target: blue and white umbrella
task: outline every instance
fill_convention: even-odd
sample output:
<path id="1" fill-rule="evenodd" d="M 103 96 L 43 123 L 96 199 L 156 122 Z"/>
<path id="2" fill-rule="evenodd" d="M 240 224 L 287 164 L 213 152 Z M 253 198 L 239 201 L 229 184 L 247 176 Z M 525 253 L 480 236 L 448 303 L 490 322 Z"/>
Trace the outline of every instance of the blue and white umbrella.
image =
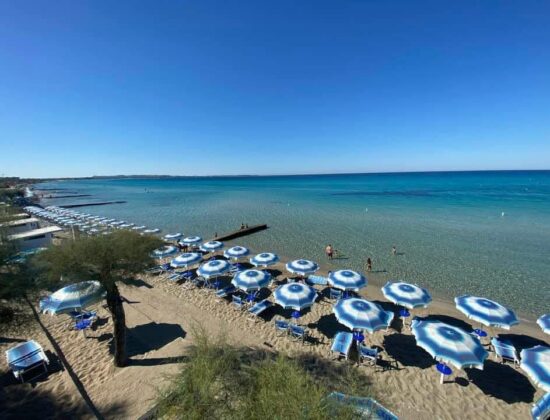
<path id="1" fill-rule="evenodd" d="M 513 311 L 494 301 L 484 298 L 466 295 L 455 298 L 456 307 L 469 318 L 489 327 L 498 327 L 509 330 L 511 326 L 519 323 L 518 319 Z"/>
<path id="2" fill-rule="evenodd" d="M 278 262 L 279 258 L 276 254 L 272 253 L 260 253 L 251 258 L 250 261 L 254 266 L 266 267 L 274 264 Z"/>
<path id="3" fill-rule="evenodd" d="M 309 286 L 301 283 L 287 283 L 277 288 L 274 293 L 275 302 L 286 309 L 293 309 L 299 311 L 305 308 L 312 306 L 318 296 L 316 290 Z"/>
<path id="4" fill-rule="evenodd" d="M 520 366 L 528 375 L 535 384 L 542 388 L 545 392 L 550 392 L 550 347 L 538 345 L 532 348 L 522 350 L 520 354 L 521 361 Z"/>
<path id="5" fill-rule="evenodd" d="M 222 242 L 218 241 L 208 241 L 210 242 L 203 243 L 200 247 L 201 250 L 205 252 L 213 252 L 220 249 L 224 246 Z"/>
<path id="6" fill-rule="evenodd" d="M 142 234 L 153 234 L 161 232 L 161 230 L 157 228 L 152 228 L 154 229 L 147 229 L 143 230 Z"/>
<path id="7" fill-rule="evenodd" d="M 79 283 L 73 284 L 65 287 L 57 291 L 50 296 L 40 301 L 40 310 L 45 313 L 56 314 L 74 311 L 78 311 L 101 300 L 106 296 L 106 292 L 98 281 L 85 281 Z"/>
<path id="8" fill-rule="evenodd" d="M 420 307 L 425 309 L 432 300 L 432 299 L 427 290 L 416 285 L 403 282 L 388 282 L 382 289 L 383 294 L 389 301 L 407 308 L 412 309 Z"/>
<path id="9" fill-rule="evenodd" d="M 550 314 L 544 314 L 546 315 L 542 315 L 537 321 L 537 324 L 541 327 L 544 333 L 549 334 L 550 334 Z"/>
<path id="10" fill-rule="evenodd" d="M 174 246 L 163 246 L 163 247 L 156 249 L 152 252 L 152 256 L 159 259 L 167 257 L 176 253 L 177 253 L 178 249 Z"/>
<path id="11" fill-rule="evenodd" d="M 235 275 L 234 279 L 232 280 L 232 284 L 236 287 L 246 292 L 259 289 L 268 285 L 271 279 L 270 274 L 260 270 L 251 269 L 242 271 Z"/>
<path id="12" fill-rule="evenodd" d="M 349 270 L 338 270 L 329 274 L 328 281 L 331 286 L 337 289 L 340 289 L 345 291 L 349 290 L 353 291 L 357 291 L 367 285 L 367 280 L 365 276 L 355 271 Z"/>
<path id="13" fill-rule="evenodd" d="M 237 259 L 248 255 L 250 251 L 249 250 L 248 248 L 240 246 L 235 246 L 233 247 L 228 249 L 224 252 L 224 256 L 227 258 L 233 259 Z"/>
<path id="14" fill-rule="evenodd" d="M 470 368 L 483 369 L 484 361 L 489 355 L 477 338 L 461 329 L 436 320 L 421 320 L 417 319 L 412 322 L 412 332 L 415 337 L 417 345 L 424 349 L 437 361 L 447 364 L 453 364 L 457 369 Z"/>
<path id="15" fill-rule="evenodd" d="M 172 234 L 167 234 L 164 236 L 164 240 L 169 241 L 175 241 L 181 238 L 184 235 L 181 233 L 174 233 Z"/>
<path id="16" fill-rule="evenodd" d="M 202 240 L 203 239 L 199 236 L 190 236 L 183 238 L 180 242 L 181 244 L 190 245 L 195 245 L 201 242 Z"/>
<path id="17" fill-rule="evenodd" d="M 206 278 L 215 277 L 220 275 L 226 272 L 230 269 L 231 265 L 227 261 L 223 260 L 211 260 L 201 265 L 197 271 L 199 275 Z"/>
<path id="18" fill-rule="evenodd" d="M 198 253 L 182 253 L 171 261 L 170 264 L 173 268 L 179 268 L 183 267 L 186 268 L 191 265 L 200 262 L 202 259 L 202 255 Z"/>
<path id="19" fill-rule="evenodd" d="M 378 330 L 387 328 L 391 323 L 394 317 L 393 312 L 383 310 L 380 306 L 367 300 L 356 298 L 349 298 L 339 300 L 334 307 L 333 310 L 339 322 L 352 330 L 363 330 L 372 333 Z"/>
<path id="20" fill-rule="evenodd" d="M 298 259 L 300 260 L 295 260 L 290 262 L 286 264 L 286 269 L 290 272 L 295 274 L 304 275 L 312 274 L 318 270 L 319 268 L 318 264 L 312 261 L 307 260 L 303 259 Z"/>

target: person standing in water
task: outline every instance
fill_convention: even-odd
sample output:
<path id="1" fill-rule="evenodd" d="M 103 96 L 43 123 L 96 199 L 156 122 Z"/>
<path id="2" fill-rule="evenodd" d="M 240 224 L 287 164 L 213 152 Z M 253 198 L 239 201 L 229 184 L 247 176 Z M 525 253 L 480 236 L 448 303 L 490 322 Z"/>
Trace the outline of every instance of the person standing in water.
<path id="1" fill-rule="evenodd" d="M 330 244 L 326 246 L 325 251 L 326 254 L 329 259 L 332 259 L 333 257 L 333 249 L 331 244 Z"/>
<path id="2" fill-rule="evenodd" d="M 372 271 L 372 261 L 370 257 L 368 257 L 367 260 L 367 270 L 368 272 Z"/>
<path id="3" fill-rule="evenodd" d="M 391 250 L 393 256 L 397 255 L 397 252 L 396 247 L 394 244 L 392 247 L 392 252 Z"/>

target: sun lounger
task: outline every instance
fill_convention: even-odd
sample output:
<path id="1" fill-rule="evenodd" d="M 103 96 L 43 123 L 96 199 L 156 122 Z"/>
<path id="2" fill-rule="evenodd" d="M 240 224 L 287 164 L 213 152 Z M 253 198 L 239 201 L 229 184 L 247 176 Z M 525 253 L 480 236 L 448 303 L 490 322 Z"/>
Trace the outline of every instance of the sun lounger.
<path id="1" fill-rule="evenodd" d="M 233 295 L 232 296 L 232 305 L 241 310 L 244 308 L 245 304 L 244 300 L 239 296 Z"/>
<path id="2" fill-rule="evenodd" d="M 43 373 L 47 373 L 47 364 L 49 364 L 49 360 L 44 352 L 43 348 L 36 341 L 32 340 L 17 345 L 6 351 L 6 357 L 9 368 L 11 369 L 15 377 L 23 382 L 25 381 L 24 374 L 36 368 L 42 368 L 39 373 L 31 378 L 27 378 L 27 380 L 33 379 Z"/>
<path id="3" fill-rule="evenodd" d="M 76 312 L 77 311 L 69 313 L 69 314 L 74 321 L 77 322 L 83 320 L 89 320 L 92 324 L 97 318 L 97 312 L 95 311 L 90 311 Z"/>
<path id="4" fill-rule="evenodd" d="M 496 355 L 497 359 L 500 359 L 503 364 L 507 360 L 515 363 L 513 364 L 519 366 L 520 362 L 517 352 L 514 346 L 510 343 L 506 341 L 493 337 L 491 340 L 491 344 L 493 348 Z"/>
<path id="5" fill-rule="evenodd" d="M 178 272 L 174 273 L 173 273 L 166 277 L 167 280 L 176 282 L 185 279 L 185 277 L 184 273 Z"/>
<path id="6" fill-rule="evenodd" d="M 376 365 L 380 356 L 379 351 L 377 348 L 371 348 L 362 344 L 359 344 L 359 357 L 361 362 L 365 361 L 371 364 Z"/>
<path id="7" fill-rule="evenodd" d="M 326 286 L 328 283 L 328 278 L 326 277 L 321 276 L 317 275 L 309 275 L 305 282 L 309 284 L 309 285 L 313 285 Z"/>
<path id="8" fill-rule="evenodd" d="M 372 398 L 366 398 L 350 396 L 337 392 L 333 392 L 328 395 L 329 399 L 337 403 L 349 406 L 353 408 L 361 418 L 377 420 L 399 420 L 396 415 Z"/>
<path id="9" fill-rule="evenodd" d="M 216 296 L 220 298 L 224 298 L 230 295 L 236 291 L 237 290 L 234 285 L 230 285 L 216 291 Z"/>
<path id="10" fill-rule="evenodd" d="M 290 324 L 289 331 L 289 333 L 291 337 L 296 339 L 301 340 L 304 342 L 306 341 L 308 334 L 307 330 L 304 327 L 292 324 Z"/>
<path id="11" fill-rule="evenodd" d="M 165 264 L 157 265 L 157 266 L 147 269 L 146 272 L 152 274 L 162 274 L 166 272 L 171 271 L 172 269 L 169 263 L 167 263 Z"/>
<path id="12" fill-rule="evenodd" d="M 330 288 L 329 291 L 329 298 L 331 299 L 338 300 L 342 299 L 343 295 L 343 293 L 341 290 L 333 288 Z"/>
<path id="13" fill-rule="evenodd" d="M 349 357 L 349 353 L 351 349 L 353 342 L 353 334 L 348 332 L 338 332 L 335 336 L 331 348 L 331 353 L 338 358 L 342 357 L 347 360 Z"/>
<path id="14" fill-rule="evenodd" d="M 273 306 L 273 303 L 267 299 L 265 299 L 257 303 L 248 310 L 249 314 L 253 317 L 251 318 L 255 320 L 259 319 L 259 315 L 269 308 Z"/>
<path id="15" fill-rule="evenodd" d="M 288 334 L 289 328 L 290 323 L 284 320 L 275 320 L 274 324 L 276 329 L 279 333 Z"/>
<path id="16" fill-rule="evenodd" d="M 550 418 L 550 393 L 547 393 L 537 401 L 532 408 L 531 413 L 533 420 L 546 420 Z"/>

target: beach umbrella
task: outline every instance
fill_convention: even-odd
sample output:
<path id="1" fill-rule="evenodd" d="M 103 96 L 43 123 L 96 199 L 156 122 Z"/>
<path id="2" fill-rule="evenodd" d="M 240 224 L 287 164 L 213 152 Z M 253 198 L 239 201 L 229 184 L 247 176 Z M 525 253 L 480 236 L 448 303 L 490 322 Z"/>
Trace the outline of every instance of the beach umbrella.
<path id="1" fill-rule="evenodd" d="M 353 291 L 357 291 L 367 285 L 367 280 L 365 276 L 355 271 L 349 270 L 338 270 L 329 274 L 328 279 L 329 284 L 336 289 L 340 289 L 345 291 L 349 290 Z"/>
<path id="2" fill-rule="evenodd" d="M 519 323 L 518 319 L 513 311 L 494 301 L 484 298 L 466 295 L 455 298 L 455 302 L 457 309 L 464 313 L 468 318 L 490 327 L 498 327 L 509 330 L 511 326 Z"/>
<path id="3" fill-rule="evenodd" d="M 230 269 L 231 265 L 227 261 L 223 260 L 210 260 L 200 266 L 198 270 L 197 269 L 198 274 L 206 278 L 215 277 L 220 275 L 226 272 Z"/>
<path id="4" fill-rule="evenodd" d="M 276 254 L 272 253 L 260 253 L 251 258 L 250 261 L 254 266 L 266 267 L 274 264 L 278 262 L 279 258 Z"/>
<path id="5" fill-rule="evenodd" d="M 420 308 L 418 307 L 425 308 L 433 300 L 427 290 L 416 285 L 403 282 L 388 282 L 382 289 L 384 296 L 390 301 L 397 305 L 399 305 L 409 309 Z"/>
<path id="6" fill-rule="evenodd" d="M 147 229 L 143 230 L 142 234 L 151 234 L 160 233 L 161 231 L 161 230 L 157 228 L 152 228 L 154 229 Z"/>
<path id="7" fill-rule="evenodd" d="M 140 226 L 135 226 L 131 228 L 131 230 L 136 231 L 138 231 L 146 229 L 146 226 L 142 225 Z"/>
<path id="8" fill-rule="evenodd" d="M 172 234 L 167 234 L 164 236 L 164 240 L 169 241 L 175 241 L 181 238 L 184 235 L 181 233 L 174 233 Z"/>
<path id="9" fill-rule="evenodd" d="M 210 242 L 203 243 L 200 247 L 201 250 L 205 252 L 213 252 L 220 249 L 224 246 L 222 242 L 218 241 L 208 241 Z"/>
<path id="10" fill-rule="evenodd" d="M 295 260 L 290 262 L 286 264 L 287 271 L 304 276 L 305 275 L 312 274 L 318 270 L 319 268 L 318 264 L 312 261 L 307 260 L 303 259 L 298 259 L 300 260 Z"/>
<path id="11" fill-rule="evenodd" d="M 550 334 L 550 314 L 544 314 L 546 315 L 542 315 L 537 321 L 537 324 L 541 327 L 544 333 L 549 334 Z"/>
<path id="12" fill-rule="evenodd" d="M 315 301 L 317 297 L 317 293 L 316 290 L 309 286 L 301 283 L 287 283 L 277 288 L 274 293 L 275 302 L 286 309 L 293 309 L 299 311 L 312 305 Z"/>
<path id="13" fill-rule="evenodd" d="M 378 330 L 387 328 L 391 323 L 394 317 L 393 312 L 383 310 L 379 305 L 364 299 L 354 298 L 340 299 L 332 309 L 338 321 L 339 322 L 352 330 L 364 330 L 373 333 Z"/>
<path id="14" fill-rule="evenodd" d="M 178 249 L 174 246 L 163 246 L 163 247 L 156 249 L 152 252 L 152 256 L 155 258 L 159 259 L 167 257 L 176 253 L 177 253 Z"/>
<path id="15" fill-rule="evenodd" d="M 489 356 L 487 352 L 476 337 L 457 327 L 435 320 L 427 320 L 415 319 L 412 323 L 412 332 L 415 337 L 417 345 L 427 351 L 437 361 L 453 365 L 458 369 L 469 368 L 483 369 L 484 360 Z"/>
<path id="16" fill-rule="evenodd" d="M 182 253 L 171 261 L 170 264 L 173 268 L 178 268 L 182 267 L 186 268 L 190 265 L 197 263 L 202 260 L 202 255 L 199 253 Z"/>
<path id="17" fill-rule="evenodd" d="M 190 236 L 183 238 L 180 242 L 180 244 L 187 245 L 194 245 L 200 243 L 202 240 L 203 239 L 199 236 Z"/>
<path id="18" fill-rule="evenodd" d="M 106 292 L 98 281 L 86 281 L 69 285 L 57 291 L 50 296 L 40 301 L 40 310 L 45 313 L 56 314 L 70 312 L 75 310 L 79 311 L 83 308 L 101 300 L 106 296 Z"/>
<path id="19" fill-rule="evenodd" d="M 253 269 L 249 269 L 240 272 L 236 274 L 232 281 L 232 284 L 239 289 L 248 292 L 253 290 L 257 290 L 268 285 L 271 279 L 271 277 L 269 273 L 262 271 Z"/>
<path id="20" fill-rule="evenodd" d="M 224 256 L 227 258 L 236 259 L 246 256 L 249 254 L 249 249 L 245 247 L 239 246 L 235 246 L 233 247 L 228 249 L 224 252 Z"/>
<path id="21" fill-rule="evenodd" d="M 534 347 L 522 350 L 520 354 L 521 361 L 520 366 L 528 375 L 535 384 L 542 388 L 545 392 L 550 392 L 550 347 L 538 345 Z"/>

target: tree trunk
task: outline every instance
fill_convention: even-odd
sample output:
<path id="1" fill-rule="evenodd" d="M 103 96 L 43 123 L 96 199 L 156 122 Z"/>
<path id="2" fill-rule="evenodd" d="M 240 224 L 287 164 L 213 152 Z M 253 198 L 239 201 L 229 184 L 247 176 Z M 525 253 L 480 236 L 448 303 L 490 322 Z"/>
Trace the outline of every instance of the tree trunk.
<path id="1" fill-rule="evenodd" d="M 114 283 L 111 286 L 107 288 L 107 304 L 112 315 L 114 330 L 113 334 L 114 352 L 114 365 L 118 367 L 123 367 L 127 364 L 126 345 L 126 335 L 125 314 L 121 297 L 117 287 Z"/>

